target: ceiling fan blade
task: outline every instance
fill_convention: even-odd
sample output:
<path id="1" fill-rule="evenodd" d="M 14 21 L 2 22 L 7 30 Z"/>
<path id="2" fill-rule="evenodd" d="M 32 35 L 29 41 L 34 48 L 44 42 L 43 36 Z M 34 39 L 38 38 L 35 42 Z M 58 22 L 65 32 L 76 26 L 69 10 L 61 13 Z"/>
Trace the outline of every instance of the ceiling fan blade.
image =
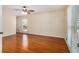
<path id="1" fill-rule="evenodd" d="M 36 10 L 29 10 L 27 11 L 33 12 Z"/>

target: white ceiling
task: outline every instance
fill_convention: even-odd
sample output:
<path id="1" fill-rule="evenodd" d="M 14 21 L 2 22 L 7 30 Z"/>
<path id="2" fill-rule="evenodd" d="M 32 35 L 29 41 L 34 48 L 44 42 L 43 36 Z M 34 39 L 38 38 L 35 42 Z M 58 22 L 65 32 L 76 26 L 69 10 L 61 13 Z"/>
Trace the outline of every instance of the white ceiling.
<path id="1" fill-rule="evenodd" d="M 35 13 L 41 12 L 54 11 L 63 10 L 67 7 L 64 5 L 30 5 L 26 6 L 30 9 L 32 9 L 36 11 L 32 13 Z M 10 5 L 6 6 L 6 8 L 11 9 L 13 12 L 14 10 L 17 16 L 23 15 L 21 13 L 21 11 L 15 11 L 15 9 L 22 9 L 22 6 L 20 5 Z"/>

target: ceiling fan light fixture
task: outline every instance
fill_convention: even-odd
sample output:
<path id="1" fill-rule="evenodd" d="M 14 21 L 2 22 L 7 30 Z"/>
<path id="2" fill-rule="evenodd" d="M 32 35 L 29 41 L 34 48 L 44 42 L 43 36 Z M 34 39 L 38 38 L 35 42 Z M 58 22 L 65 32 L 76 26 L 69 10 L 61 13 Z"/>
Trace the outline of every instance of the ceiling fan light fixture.
<path id="1" fill-rule="evenodd" d="M 29 13 L 22 11 L 23 16 L 24 15 L 27 15 Z"/>

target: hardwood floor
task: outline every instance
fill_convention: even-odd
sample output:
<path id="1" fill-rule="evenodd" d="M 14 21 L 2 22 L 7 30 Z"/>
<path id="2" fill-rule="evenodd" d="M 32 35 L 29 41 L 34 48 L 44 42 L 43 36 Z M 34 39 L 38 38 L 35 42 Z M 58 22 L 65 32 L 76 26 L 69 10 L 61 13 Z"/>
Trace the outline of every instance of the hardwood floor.
<path id="1" fill-rule="evenodd" d="M 3 37 L 3 53 L 69 53 L 68 47 L 67 46 L 64 40 L 65 39 L 59 38 L 49 37 L 45 36 L 35 35 L 27 34 L 29 35 L 23 34 L 19 34 L 21 33 L 7 37 Z"/>

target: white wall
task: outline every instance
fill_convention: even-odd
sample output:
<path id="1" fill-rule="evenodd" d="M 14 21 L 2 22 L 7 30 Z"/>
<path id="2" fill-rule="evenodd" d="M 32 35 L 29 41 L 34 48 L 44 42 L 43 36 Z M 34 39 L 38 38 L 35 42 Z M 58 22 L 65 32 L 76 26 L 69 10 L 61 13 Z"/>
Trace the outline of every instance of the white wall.
<path id="1" fill-rule="evenodd" d="M 6 36 L 16 34 L 16 16 L 15 16 L 13 11 L 7 8 L 7 6 L 3 6 L 3 36 Z"/>
<path id="2" fill-rule="evenodd" d="M 65 9 L 65 40 L 67 40 L 67 26 L 68 28 L 67 23 L 68 25 L 67 20 L 67 9 L 68 5 Z"/>
<path id="3" fill-rule="evenodd" d="M 2 32 L 2 6 L 0 6 L 0 32 Z"/>
<path id="4" fill-rule="evenodd" d="M 0 32 L 2 32 L 2 6 L 0 6 Z M 2 34 L 0 34 L 0 52 L 2 52 Z"/>
<path id="5" fill-rule="evenodd" d="M 72 17 L 71 19 L 72 15 L 72 6 L 68 6 L 67 9 L 67 40 L 69 47 L 70 49 L 71 47 L 71 23 Z"/>
<path id="6" fill-rule="evenodd" d="M 21 20 L 26 18 L 27 20 L 28 18 L 28 33 L 32 34 L 43 35 L 55 37 L 66 38 L 66 28 L 67 30 L 66 25 L 67 25 L 66 22 L 67 24 L 66 20 L 67 20 L 65 16 L 66 16 L 65 13 L 64 9 L 63 11 L 59 11 L 45 12 L 41 13 L 31 14 L 27 16 L 21 16 L 17 17 L 17 26 L 18 24 L 17 29 L 17 33 L 18 31 L 18 27 L 22 28 L 20 27 L 21 23 Z"/>
<path id="7" fill-rule="evenodd" d="M 65 12 L 63 11 L 54 11 L 50 12 L 45 12 L 41 13 L 33 14 L 27 16 L 28 20 L 28 33 L 42 35 L 51 36 L 56 37 L 65 38 L 65 33 L 66 35 L 65 30 Z"/>

